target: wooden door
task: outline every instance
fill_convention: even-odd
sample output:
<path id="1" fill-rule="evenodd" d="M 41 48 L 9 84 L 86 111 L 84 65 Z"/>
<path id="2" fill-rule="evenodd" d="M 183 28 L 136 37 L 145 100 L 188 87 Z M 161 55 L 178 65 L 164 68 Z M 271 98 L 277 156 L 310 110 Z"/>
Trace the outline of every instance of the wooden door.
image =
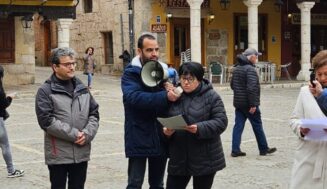
<path id="1" fill-rule="evenodd" d="M 9 17 L 4 19 L 2 18 L 0 18 L 0 63 L 14 63 L 15 61 L 15 40 L 14 23 L 14 19 L 13 17 Z"/>
<path id="2" fill-rule="evenodd" d="M 244 50 L 248 48 L 248 16 L 245 14 L 235 14 L 234 17 L 234 61 L 236 57 L 236 56 L 244 51 Z M 267 15 L 259 14 L 258 19 L 258 51 L 262 53 L 262 56 L 259 56 L 259 61 L 267 61 L 268 54 L 267 35 Z"/>
<path id="3" fill-rule="evenodd" d="M 174 18 L 170 21 L 172 21 L 172 26 L 170 32 L 171 39 L 170 37 L 171 45 L 170 51 L 171 55 L 171 59 L 170 57 L 171 62 L 167 63 L 176 68 L 178 68 L 179 67 L 181 59 L 181 52 L 184 52 L 185 50 L 190 48 L 190 22 L 189 18 Z"/>

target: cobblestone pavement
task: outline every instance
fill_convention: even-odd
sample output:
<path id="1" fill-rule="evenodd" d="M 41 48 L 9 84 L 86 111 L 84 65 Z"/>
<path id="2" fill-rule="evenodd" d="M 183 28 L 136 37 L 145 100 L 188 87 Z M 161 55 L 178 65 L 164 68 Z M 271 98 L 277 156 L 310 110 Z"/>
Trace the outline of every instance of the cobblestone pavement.
<path id="1" fill-rule="evenodd" d="M 234 120 L 234 109 L 232 105 L 232 92 L 227 85 L 220 87 L 215 83 L 215 88 L 223 99 L 229 120 L 229 126 L 222 136 L 223 145 L 227 163 L 227 167 L 216 174 L 213 189 L 230 189 L 259 189 L 263 188 L 280 189 L 288 188 L 292 163 L 293 154 L 296 143 L 296 139 L 288 125 L 289 116 L 293 108 L 299 91 L 300 83 L 294 83 L 286 85 L 281 83 L 274 85 L 264 85 L 262 90 L 261 105 L 262 116 L 267 139 L 270 147 L 277 147 L 278 151 L 274 155 L 264 156 L 259 156 L 255 138 L 248 122 L 243 134 L 242 150 L 247 153 L 247 157 L 232 158 L 230 154 L 231 144 L 231 136 Z M 27 171 L 24 177 L 12 179 L 6 178 L 6 172 L 4 160 L 0 160 L 0 189 L 40 189 L 49 188 L 48 170 L 44 163 L 43 146 L 43 133 L 37 123 L 34 107 L 36 90 L 51 73 L 51 69 L 36 67 L 36 84 L 16 87 L 6 87 L 7 93 L 17 91 L 19 95 L 13 102 L 9 109 L 11 115 L 6 124 L 12 149 L 14 163 L 17 168 Z M 99 74 L 94 76 L 94 82 L 92 91 L 96 100 L 100 105 L 100 127 L 97 135 L 92 144 L 92 153 L 89 165 L 86 189 L 97 189 L 102 188 L 117 189 L 126 188 L 127 172 L 127 160 L 124 155 L 123 126 L 124 117 L 120 84 L 120 78 Z M 77 72 L 77 76 L 82 77 L 86 82 L 86 78 L 81 72 Z M 147 177 L 143 188 L 148 188 Z"/>

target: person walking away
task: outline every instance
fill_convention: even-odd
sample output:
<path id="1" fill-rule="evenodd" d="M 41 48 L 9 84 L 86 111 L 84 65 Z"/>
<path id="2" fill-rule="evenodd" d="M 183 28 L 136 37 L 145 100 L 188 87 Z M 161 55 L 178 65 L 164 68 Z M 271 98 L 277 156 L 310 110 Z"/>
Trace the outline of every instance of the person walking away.
<path id="1" fill-rule="evenodd" d="M 158 61 L 159 53 L 159 46 L 156 39 L 153 35 L 147 33 L 140 36 L 138 40 L 137 56 L 132 59 L 131 63 L 128 64 L 125 69 L 121 81 L 121 86 L 123 94 L 123 100 L 125 115 L 125 120 L 124 127 L 125 131 L 124 135 L 125 145 L 125 154 L 128 159 L 128 182 L 127 189 L 142 189 L 146 166 L 148 162 L 148 181 L 151 189 L 163 189 L 164 187 L 163 180 L 167 158 L 166 147 L 161 124 L 156 119 L 160 113 L 168 111 L 168 103 L 177 100 L 178 96 L 172 91 L 166 91 L 163 85 L 159 85 L 158 87 L 151 88 L 145 85 L 142 81 L 141 74 L 141 70 L 143 66 L 147 61 L 152 60 Z M 159 62 L 165 70 L 167 69 L 167 65 Z"/>
<path id="2" fill-rule="evenodd" d="M 3 85 L 4 69 L 0 64 L 0 116 L 0 145 L 2 152 L 3 160 L 4 158 L 7 167 L 7 171 L 8 173 L 7 177 L 10 178 L 20 177 L 24 175 L 25 171 L 23 170 L 15 169 L 13 163 L 11 150 L 8 137 L 7 131 L 5 127 L 5 120 L 9 117 L 9 113 L 7 112 L 6 108 L 10 106 L 11 102 L 12 102 L 13 96 L 7 96 L 4 90 Z"/>
<path id="3" fill-rule="evenodd" d="M 83 58 L 84 62 L 84 74 L 86 74 L 88 78 L 88 83 L 87 85 L 89 89 L 91 89 L 92 79 L 92 78 L 94 74 L 94 70 L 96 66 L 96 64 L 95 60 L 93 56 L 94 52 L 94 48 L 92 47 L 88 47 L 85 52 L 85 54 Z"/>
<path id="4" fill-rule="evenodd" d="M 248 48 L 241 54 L 237 55 L 237 63 L 233 71 L 232 79 L 230 84 L 234 94 L 233 100 L 233 104 L 235 108 L 235 124 L 233 129 L 232 140 L 232 149 L 231 156 L 234 157 L 242 156 L 246 156 L 246 153 L 241 151 L 240 147 L 241 143 L 241 138 L 244 128 L 246 120 L 249 119 L 253 129 L 256 139 L 259 150 L 259 154 L 262 156 L 273 153 L 278 149 L 274 148 L 269 148 L 263 128 L 262 123 L 261 116 L 261 112 L 259 108 L 260 102 L 260 87 L 259 78 L 257 73 L 255 69 L 255 64 L 258 60 L 258 56 L 262 54 L 252 48 Z"/>
<path id="5" fill-rule="evenodd" d="M 169 145 L 169 157 L 168 168 L 167 189 L 185 189 L 193 176 L 193 189 L 211 189 L 216 172 L 223 169 L 226 165 L 223 149 L 220 136 L 227 128 L 228 121 L 224 105 L 221 98 L 215 91 L 209 81 L 203 78 L 204 72 L 202 64 L 194 62 L 185 62 L 179 69 L 179 75 L 183 91 L 182 96 L 175 102 L 170 105 L 168 117 L 182 115 L 188 124 L 182 130 L 175 130 L 164 127 L 164 134 L 168 137 Z"/>
<path id="6" fill-rule="evenodd" d="M 76 63 L 76 54 L 73 49 L 66 47 L 53 49 L 51 58 L 53 73 L 37 91 L 35 108 L 38 122 L 41 128 L 44 132 L 44 144 L 45 162 L 48 167 L 50 176 L 51 189 L 62 189 L 66 188 L 66 182 L 68 177 L 68 189 L 83 189 L 86 180 L 88 163 L 90 159 L 91 147 L 91 142 L 94 138 L 97 132 L 99 125 L 99 118 L 98 105 L 85 85 L 74 75 Z"/>

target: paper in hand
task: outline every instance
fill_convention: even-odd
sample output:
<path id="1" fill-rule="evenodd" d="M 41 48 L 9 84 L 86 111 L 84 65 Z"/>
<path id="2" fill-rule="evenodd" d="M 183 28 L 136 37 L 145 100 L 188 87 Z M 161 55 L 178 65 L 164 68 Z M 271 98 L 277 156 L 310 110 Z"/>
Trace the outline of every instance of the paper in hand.
<path id="1" fill-rule="evenodd" d="M 167 118 L 157 118 L 157 119 L 164 127 L 172 129 L 184 129 L 187 125 L 187 124 L 184 119 L 182 115 L 179 115 L 175 116 Z"/>

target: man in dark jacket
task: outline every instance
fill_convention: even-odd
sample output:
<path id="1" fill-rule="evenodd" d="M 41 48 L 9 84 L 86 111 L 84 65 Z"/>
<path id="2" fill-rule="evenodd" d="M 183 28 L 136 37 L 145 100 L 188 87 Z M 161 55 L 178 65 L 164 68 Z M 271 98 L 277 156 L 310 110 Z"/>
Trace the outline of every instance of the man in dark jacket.
<path id="1" fill-rule="evenodd" d="M 163 112 L 168 110 L 168 101 L 176 101 L 178 97 L 171 91 L 166 91 L 163 87 L 157 86 L 159 87 L 150 88 L 143 84 L 141 77 L 141 71 L 143 64 L 149 60 L 158 60 L 159 52 L 158 44 L 154 36 L 147 34 L 143 34 L 138 40 L 138 48 L 137 50 L 138 56 L 134 57 L 131 63 L 126 68 L 123 75 L 121 84 L 123 95 L 123 100 L 125 112 L 125 153 L 127 158 L 129 158 L 128 165 L 128 189 L 141 189 L 143 183 L 146 165 L 146 161 L 148 160 L 148 175 L 150 188 L 155 189 L 163 188 L 163 178 L 167 159 L 166 152 L 163 141 L 163 136 L 162 127 L 156 118 Z M 168 68 L 166 64 L 160 63 L 164 68 Z"/>
<path id="2" fill-rule="evenodd" d="M 51 189 L 62 189 L 66 188 L 66 181 L 68 176 L 68 189 L 83 189 L 86 178 L 88 161 L 90 160 L 91 142 L 97 133 L 99 122 L 98 104 L 94 100 L 86 86 L 77 78 L 74 75 L 76 63 L 75 54 L 75 50 L 65 47 L 61 48 L 57 48 L 53 50 L 51 60 L 54 73 L 39 89 L 36 96 L 36 113 L 39 125 L 45 131 L 44 140 L 45 163 L 48 165 L 50 175 Z"/>
<path id="3" fill-rule="evenodd" d="M 255 69 L 255 64 L 258 60 L 258 56 L 262 54 L 256 50 L 252 48 L 248 48 L 241 54 L 237 56 L 237 63 L 234 69 L 233 74 L 231 81 L 231 87 L 234 92 L 233 104 L 235 108 L 235 124 L 233 129 L 232 144 L 232 150 L 231 157 L 245 156 L 247 154 L 241 151 L 240 146 L 241 142 L 241 138 L 245 123 L 248 118 L 250 120 L 256 138 L 260 154 L 261 155 L 271 154 L 277 150 L 276 148 L 269 148 L 267 143 L 265 134 L 262 126 L 261 113 L 259 108 L 260 102 L 260 87 L 258 75 Z"/>

